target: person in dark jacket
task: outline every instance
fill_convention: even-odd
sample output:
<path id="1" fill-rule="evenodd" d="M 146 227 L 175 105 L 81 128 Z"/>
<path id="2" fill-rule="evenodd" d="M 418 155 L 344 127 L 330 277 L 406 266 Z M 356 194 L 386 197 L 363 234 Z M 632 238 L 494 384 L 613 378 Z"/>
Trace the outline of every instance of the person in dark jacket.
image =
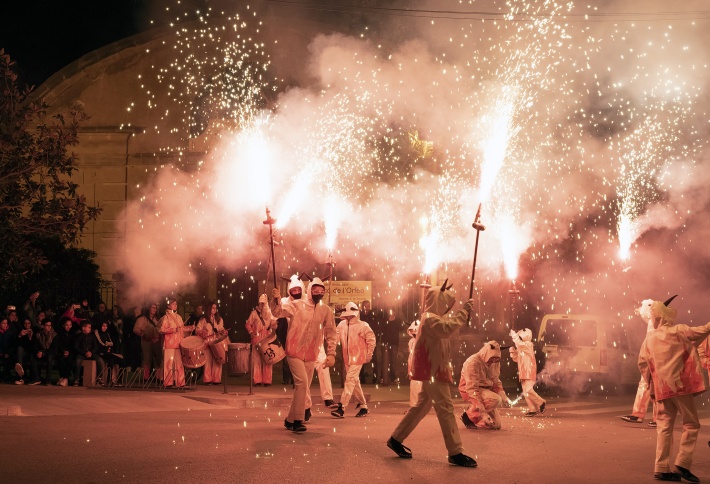
<path id="1" fill-rule="evenodd" d="M 32 344 L 34 333 L 31 321 L 27 318 L 23 323 L 22 329 L 17 336 L 16 347 L 16 361 L 15 368 L 18 378 L 15 383 L 18 384 L 24 384 L 25 368 L 27 368 L 29 364 L 32 351 Z"/>
<path id="2" fill-rule="evenodd" d="M 102 359 L 98 353 L 99 345 L 96 337 L 92 331 L 92 326 L 90 321 L 84 321 L 82 324 L 82 331 L 75 337 L 74 347 L 76 354 L 75 374 L 80 375 L 82 364 L 84 360 L 91 360 L 96 361 L 98 375 L 103 373 L 104 364 Z M 73 384 L 76 386 L 80 383 L 78 377 Z"/>
<path id="3" fill-rule="evenodd" d="M 16 342 L 16 336 L 13 330 L 10 328 L 9 323 L 6 317 L 0 317 L 0 379 L 6 383 L 10 381 L 10 368 L 14 362 L 14 357 Z"/>
<path id="4" fill-rule="evenodd" d="M 74 348 L 74 344 L 76 335 L 71 318 L 67 317 L 63 317 L 60 321 L 60 327 L 57 336 L 58 341 L 57 346 L 57 357 L 60 377 L 58 385 L 63 386 L 67 386 L 75 364 L 76 358 L 76 353 Z M 79 375 L 74 373 L 74 381 L 78 381 Z"/>
<path id="5" fill-rule="evenodd" d="M 110 321 L 105 321 L 101 323 L 100 329 L 93 330 L 98 342 L 98 353 L 104 363 L 111 371 L 112 383 L 116 385 L 119 367 L 124 367 L 123 355 L 120 352 L 120 347 L 112 335 L 111 329 L 113 326 Z M 102 383 L 108 383 L 107 378 Z"/>
<path id="6" fill-rule="evenodd" d="M 382 359 L 382 384 L 387 385 L 397 382 L 397 358 L 399 347 L 400 333 L 403 332 L 403 321 L 395 316 L 394 309 L 390 309 L 387 314 L 387 320 L 380 323 L 380 329 L 382 333 L 382 349 L 381 353 Z"/>
<path id="7" fill-rule="evenodd" d="M 40 364 L 46 364 L 46 377 L 43 383 L 48 385 L 53 383 L 51 379 L 57 351 L 57 334 L 53 329 L 51 321 L 48 320 L 43 323 L 42 330 L 34 334 L 33 341 L 33 347 L 30 360 L 31 360 L 32 372 L 33 379 L 29 384 L 35 385 L 40 383 Z"/>

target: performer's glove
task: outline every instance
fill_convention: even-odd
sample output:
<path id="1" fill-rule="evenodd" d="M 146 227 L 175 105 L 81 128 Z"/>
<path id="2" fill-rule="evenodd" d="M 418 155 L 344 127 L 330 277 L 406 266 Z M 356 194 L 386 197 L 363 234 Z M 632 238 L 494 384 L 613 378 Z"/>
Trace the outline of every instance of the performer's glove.
<path id="1" fill-rule="evenodd" d="M 278 288 L 274 288 L 273 290 L 272 288 L 272 298 L 275 299 L 281 299 L 281 296 L 280 291 Z"/>
<path id="2" fill-rule="evenodd" d="M 269 302 L 268 301 L 266 294 L 262 294 L 259 298 L 259 304 L 261 305 L 265 305 Z"/>
<path id="3" fill-rule="evenodd" d="M 323 368 L 332 367 L 334 366 L 335 362 L 335 356 L 333 355 L 328 355 L 326 358 L 325 362 L 323 364 Z"/>

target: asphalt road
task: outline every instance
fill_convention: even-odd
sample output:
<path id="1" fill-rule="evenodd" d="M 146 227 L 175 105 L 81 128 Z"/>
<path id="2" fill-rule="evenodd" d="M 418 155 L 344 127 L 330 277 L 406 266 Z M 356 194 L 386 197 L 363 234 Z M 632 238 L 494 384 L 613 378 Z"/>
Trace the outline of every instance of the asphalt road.
<path id="1" fill-rule="evenodd" d="M 284 400 L 291 388 L 273 387 L 256 391 L 272 399 L 251 399 L 257 408 L 239 408 L 235 405 L 212 404 L 208 401 L 223 402 L 215 388 L 209 396 L 202 390 L 193 393 L 105 392 L 76 388 L 38 387 L 18 389 L 4 384 L 0 389 L 0 402 L 16 401 L 36 416 L 0 417 L 3 448 L 0 458 L 0 482 L 14 483 L 65 482 L 93 483 L 106 482 L 191 483 L 195 482 L 324 483 L 420 482 L 426 483 L 478 481 L 512 483 L 605 482 L 652 482 L 656 434 L 645 424 L 627 424 L 617 417 L 629 412 L 634 395 L 567 398 L 549 396 L 546 414 L 532 418 L 521 417 L 524 407 L 505 410 L 501 431 L 467 430 L 460 425 L 466 451 L 480 463 L 477 469 L 466 469 L 447 465 L 444 442 L 433 410 L 405 443 L 415 453 L 412 460 L 400 459 L 384 444 L 407 407 L 407 388 L 376 388 L 368 384 L 364 390 L 371 395 L 371 416 L 355 419 L 352 405 L 344 420 L 335 419 L 318 403 L 306 433 L 296 434 L 283 429 Z M 692 469 L 703 481 L 710 479 L 710 405 L 707 395 L 697 399 L 703 425 Z"/>

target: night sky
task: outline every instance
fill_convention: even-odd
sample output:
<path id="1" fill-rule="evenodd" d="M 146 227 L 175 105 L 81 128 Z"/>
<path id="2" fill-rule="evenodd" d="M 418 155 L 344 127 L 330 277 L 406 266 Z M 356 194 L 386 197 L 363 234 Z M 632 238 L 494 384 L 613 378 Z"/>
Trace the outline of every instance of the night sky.
<path id="1" fill-rule="evenodd" d="M 0 46 L 15 61 L 22 80 L 28 84 L 38 86 L 53 74 L 73 61 L 98 48 L 139 32 L 148 23 L 138 18 L 145 18 L 147 0 L 11 0 L 3 3 L 0 19 Z"/>

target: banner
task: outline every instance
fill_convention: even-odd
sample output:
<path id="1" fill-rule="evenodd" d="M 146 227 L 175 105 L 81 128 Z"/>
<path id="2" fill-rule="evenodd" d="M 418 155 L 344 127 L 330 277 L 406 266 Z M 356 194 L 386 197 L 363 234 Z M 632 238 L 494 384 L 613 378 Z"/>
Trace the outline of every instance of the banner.
<path id="1" fill-rule="evenodd" d="M 371 281 L 332 281 L 325 283 L 326 292 L 324 298 L 324 302 L 328 303 L 334 310 L 337 314 L 341 312 L 347 302 L 353 301 L 361 307 L 361 302 L 365 300 L 372 301 Z"/>

